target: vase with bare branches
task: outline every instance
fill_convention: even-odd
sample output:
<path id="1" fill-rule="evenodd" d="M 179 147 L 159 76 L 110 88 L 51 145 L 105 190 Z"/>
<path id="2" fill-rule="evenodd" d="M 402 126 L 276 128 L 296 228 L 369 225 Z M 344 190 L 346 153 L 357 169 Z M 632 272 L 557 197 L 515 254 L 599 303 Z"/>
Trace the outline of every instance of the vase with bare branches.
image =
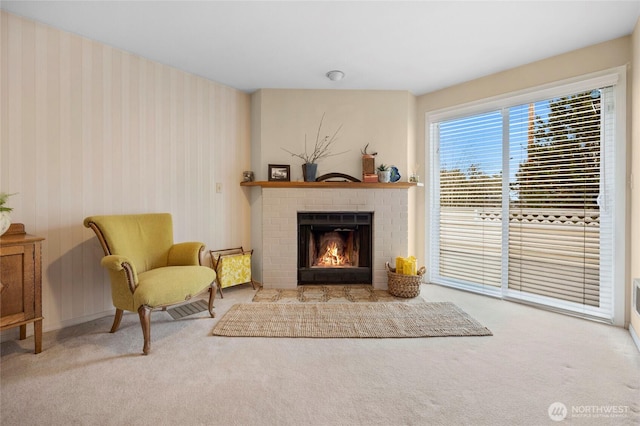
<path id="1" fill-rule="evenodd" d="M 347 151 L 332 154 L 331 149 L 333 145 L 337 140 L 337 136 L 343 125 L 340 125 L 332 135 L 321 136 L 323 123 L 325 115 L 323 112 L 316 135 L 316 139 L 311 152 L 308 151 L 307 134 L 304 139 L 305 147 L 304 152 L 299 154 L 290 151 L 282 147 L 282 149 L 295 157 L 299 158 L 304 161 L 302 167 L 304 179 L 306 181 L 315 181 L 317 170 L 317 161 L 321 159 L 346 153 Z"/>

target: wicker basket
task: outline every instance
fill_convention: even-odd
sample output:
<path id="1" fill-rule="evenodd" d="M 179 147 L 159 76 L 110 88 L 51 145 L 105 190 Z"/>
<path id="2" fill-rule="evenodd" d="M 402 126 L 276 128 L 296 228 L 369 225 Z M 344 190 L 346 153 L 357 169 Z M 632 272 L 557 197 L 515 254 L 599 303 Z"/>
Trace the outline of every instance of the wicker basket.
<path id="1" fill-rule="evenodd" d="M 390 294 L 397 297 L 410 298 L 418 296 L 420 292 L 420 284 L 422 280 L 422 275 L 426 272 L 426 268 L 424 266 L 419 269 L 416 275 L 411 275 L 399 274 L 395 272 L 395 268 L 392 268 L 387 261 L 386 266 L 388 278 L 388 290 Z"/>

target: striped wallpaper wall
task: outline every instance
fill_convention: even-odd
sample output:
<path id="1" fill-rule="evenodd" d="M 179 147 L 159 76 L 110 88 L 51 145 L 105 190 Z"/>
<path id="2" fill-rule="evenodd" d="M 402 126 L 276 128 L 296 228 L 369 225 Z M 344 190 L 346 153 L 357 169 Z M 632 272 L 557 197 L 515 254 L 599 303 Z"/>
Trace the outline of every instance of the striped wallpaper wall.
<path id="1" fill-rule="evenodd" d="M 71 34 L 3 12 L 1 16 L 0 191 L 19 193 L 10 198 L 13 221 L 24 223 L 28 232 L 45 237 L 43 248 L 43 305 L 45 330 L 56 329 L 102 316 L 112 311 L 108 276 L 99 265 L 102 251 L 93 233 L 82 226 L 83 218 L 90 215 L 165 211 L 173 213 L 175 241 L 204 241 L 210 249 L 239 245 L 250 246 L 250 217 L 249 194 L 239 186 L 243 170 L 250 169 L 250 95 L 222 85 Z M 215 182 L 222 183 L 222 193 L 215 193 Z"/>

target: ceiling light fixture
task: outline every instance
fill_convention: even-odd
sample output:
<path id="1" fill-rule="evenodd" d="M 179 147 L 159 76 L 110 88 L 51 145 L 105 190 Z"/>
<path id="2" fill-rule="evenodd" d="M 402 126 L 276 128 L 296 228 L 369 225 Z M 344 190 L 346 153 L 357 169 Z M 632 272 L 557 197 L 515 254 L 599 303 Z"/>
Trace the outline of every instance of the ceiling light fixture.
<path id="1" fill-rule="evenodd" d="M 343 79 L 345 75 L 344 72 L 343 72 L 339 70 L 333 70 L 326 73 L 327 78 L 328 78 L 332 81 L 338 81 Z"/>

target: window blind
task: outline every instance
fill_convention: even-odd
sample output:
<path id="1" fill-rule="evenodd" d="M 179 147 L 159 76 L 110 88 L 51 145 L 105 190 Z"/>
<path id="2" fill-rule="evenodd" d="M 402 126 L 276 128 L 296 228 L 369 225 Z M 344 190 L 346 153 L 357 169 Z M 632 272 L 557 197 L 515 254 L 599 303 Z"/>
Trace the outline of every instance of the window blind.
<path id="1" fill-rule="evenodd" d="M 510 177 L 511 198 L 509 208 L 508 269 L 508 288 L 510 289 L 596 307 L 600 305 L 600 209 L 598 203 L 600 192 L 600 174 L 602 130 L 601 124 L 602 90 L 593 90 L 510 108 L 510 158 L 516 171 Z"/>
<path id="2" fill-rule="evenodd" d="M 501 162 L 502 140 L 502 118 L 500 110 L 478 115 L 441 122 L 438 126 L 439 156 L 439 178 L 438 222 L 439 236 L 437 249 L 439 279 L 455 283 L 475 283 L 499 288 L 501 284 L 501 244 L 502 169 Z"/>
<path id="3" fill-rule="evenodd" d="M 431 124 L 433 167 L 431 241 L 431 280 L 435 282 L 540 304 L 598 317 L 612 318 L 614 222 L 612 209 L 616 187 L 614 179 L 615 117 L 615 86 L 593 88 L 540 100 L 510 105 L 492 112 L 440 120 Z"/>

